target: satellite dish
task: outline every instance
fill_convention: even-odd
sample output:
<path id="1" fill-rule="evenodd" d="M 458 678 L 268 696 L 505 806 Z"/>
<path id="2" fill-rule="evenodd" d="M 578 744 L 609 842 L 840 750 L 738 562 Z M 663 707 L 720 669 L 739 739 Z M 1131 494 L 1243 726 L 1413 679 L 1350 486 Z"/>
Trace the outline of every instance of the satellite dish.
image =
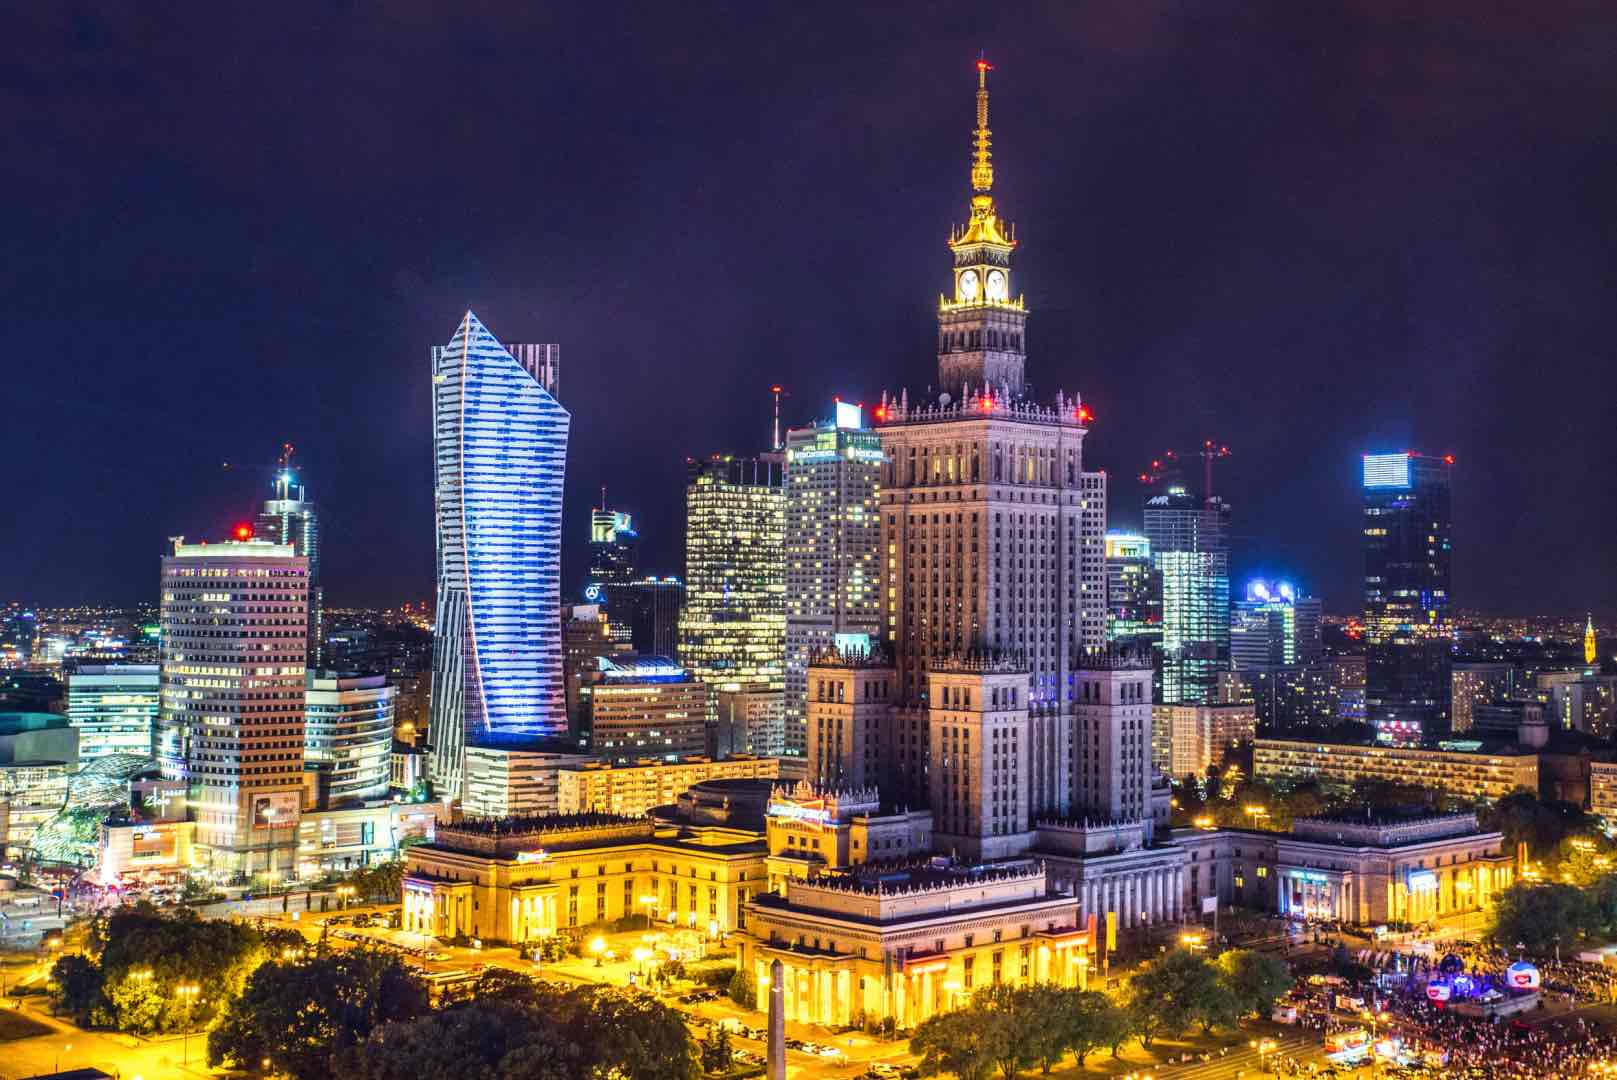
<path id="1" fill-rule="evenodd" d="M 952 400 L 952 398 L 950 394 L 946 392 L 939 394 L 939 406 L 946 406 L 950 404 Z"/>

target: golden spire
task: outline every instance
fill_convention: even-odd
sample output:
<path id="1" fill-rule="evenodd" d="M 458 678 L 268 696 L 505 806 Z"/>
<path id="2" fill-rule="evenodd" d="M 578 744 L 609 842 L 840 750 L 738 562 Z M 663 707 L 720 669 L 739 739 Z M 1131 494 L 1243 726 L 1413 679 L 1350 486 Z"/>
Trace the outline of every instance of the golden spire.
<path id="1" fill-rule="evenodd" d="M 1592 613 L 1587 617 L 1584 641 L 1584 657 L 1586 665 L 1591 665 L 1596 662 L 1598 653 L 1596 633 L 1592 623 Z"/>
<path id="2" fill-rule="evenodd" d="M 975 151 L 971 177 L 973 190 L 977 192 L 987 192 L 991 190 L 993 182 L 990 147 L 990 131 L 988 127 L 988 92 L 986 86 L 986 73 L 993 67 L 980 56 L 977 65 L 979 84 L 976 97 L 976 112 Z"/>

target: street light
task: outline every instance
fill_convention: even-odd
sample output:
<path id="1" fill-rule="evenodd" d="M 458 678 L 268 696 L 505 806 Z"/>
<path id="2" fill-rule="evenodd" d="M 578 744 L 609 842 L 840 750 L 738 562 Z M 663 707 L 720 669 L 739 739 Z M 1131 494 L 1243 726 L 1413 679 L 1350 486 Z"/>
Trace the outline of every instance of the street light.
<path id="1" fill-rule="evenodd" d="M 646 927 L 648 931 L 650 930 L 655 916 L 655 909 L 657 902 L 657 896 L 653 894 L 646 894 L 638 897 L 638 903 L 646 908 Z"/>
<path id="2" fill-rule="evenodd" d="M 348 901 L 354 894 L 356 889 L 351 885 L 345 884 L 337 887 L 335 891 L 340 901 L 340 910 L 345 912 Z"/>
<path id="3" fill-rule="evenodd" d="M 1262 805 L 1253 804 L 1244 807 L 1245 812 L 1252 820 L 1253 827 L 1256 828 L 1257 820 L 1268 816 L 1268 810 Z"/>
<path id="4" fill-rule="evenodd" d="M 590 949 L 595 957 L 595 967 L 602 967 L 602 957 L 606 947 L 606 941 L 602 936 L 596 936 L 590 943 Z"/>
<path id="5" fill-rule="evenodd" d="M 190 1030 L 193 1010 L 201 988 L 196 984 L 182 984 L 175 987 L 174 992 L 177 998 L 186 1003 L 186 1025 L 182 1039 L 182 1066 L 188 1068 L 188 1050 Z"/>

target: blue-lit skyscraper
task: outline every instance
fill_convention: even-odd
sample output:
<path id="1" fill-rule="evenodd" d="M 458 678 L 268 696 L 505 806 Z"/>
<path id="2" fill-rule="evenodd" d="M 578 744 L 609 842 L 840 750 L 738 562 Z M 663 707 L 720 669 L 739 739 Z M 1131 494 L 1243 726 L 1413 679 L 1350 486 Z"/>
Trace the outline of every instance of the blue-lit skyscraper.
<path id="1" fill-rule="evenodd" d="M 1448 732 L 1451 725 L 1452 639 L 1450 577 L 1452 535 L 1451 500 L 1452 459 L 1404 452 L 1365 455 L 1363 459 L 1364 623 L 1367 717 L 1382 742 L 1409 743 Z"/>
<path id="2" fill-rule="evenodd" d="M 559 574 L 564 471 L 570 416 L 554 398 L 555 347 L 505 347 L 468 311 L 449 344 L 432 352 L 438 577 L 430 737 L 433 753 L 433 780 L 440 795 L 460 797 L 467 744 L 498 744 L 567 734 L 563 696 Z"/>

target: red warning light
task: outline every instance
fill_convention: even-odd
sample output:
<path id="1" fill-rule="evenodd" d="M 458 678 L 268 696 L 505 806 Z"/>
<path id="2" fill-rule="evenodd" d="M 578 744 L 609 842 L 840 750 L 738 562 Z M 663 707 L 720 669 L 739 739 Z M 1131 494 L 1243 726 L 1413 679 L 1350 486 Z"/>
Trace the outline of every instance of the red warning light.
<path id="1" fill-rule="evenodd" d="M 874 410 L 874 415 L 877 420 L 885 420 L 887 417 L 887 410 L 885 406 L 879 406 Z"/>
<path id="2" fill-rule="evenodd" d="M 1082 423 L 1090 423 L 1093 419 L 1093 412 L 1086 406 L 1080 406 L 1075 412 L 1076 419 Z"/>
<path id="3" fill-rule="evenodd" d="M 783 392 L 783 387 L 779 385 L 774 385 L 770 388 L 772 393 L 779 394 Z"/>
<path id="4" fill-rule="evenodd" d="M 235 539 L 239 541 L 244 541 L 252 539 L 254 535 L 254 531 L 252 525 L 246 522 L 241 522 L 236 525 L 233 531 Z"/>
<path id="5" fill-rule="evenodd" d="M 1443 459 L 1446 464 L 1453 465 L 1455 462 L 1455 457 L 1452 455 L 1445 455 L 1444 459 Z"/>

